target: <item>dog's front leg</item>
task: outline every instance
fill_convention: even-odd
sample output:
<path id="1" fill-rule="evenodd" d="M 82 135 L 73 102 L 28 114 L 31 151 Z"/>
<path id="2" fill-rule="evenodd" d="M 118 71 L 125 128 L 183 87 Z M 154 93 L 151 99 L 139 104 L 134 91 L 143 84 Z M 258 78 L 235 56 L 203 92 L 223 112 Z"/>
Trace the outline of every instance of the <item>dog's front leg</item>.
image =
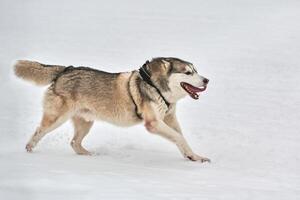
<path id="1" fill-rule="evenodd" d="M 166 124 L 167 125 L 172 128 L 177 132 L 181 134 L 182 134 L 182 131 L 177 119 L 175 112 L 175 107 L 174 110 L 172 112 L 165 116 L 163 120 Z"/>
<path id="2" fill-rule="evenodd" d="M 147 113 L 147 114 L 144 115 L 145 122 L 145 126 L 148 131 L 152 133 L 155 133 L 175 143 L 180 151 L 183 155 L 185 157 L 193 161 L 210 162 L 210 160 L 209 159 L 198 155 L 194 153 L 186 141 L 182 134 L 179 133 L 169 126 L 154 113 L 158 113 L 156 112 L 149 112 L 149 109 Z"/>

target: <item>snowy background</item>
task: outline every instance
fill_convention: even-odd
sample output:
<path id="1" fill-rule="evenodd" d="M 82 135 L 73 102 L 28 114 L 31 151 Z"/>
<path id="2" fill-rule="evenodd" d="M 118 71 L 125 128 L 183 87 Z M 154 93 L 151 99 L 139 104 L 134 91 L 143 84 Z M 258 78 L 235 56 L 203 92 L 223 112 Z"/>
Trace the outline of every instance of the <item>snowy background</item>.
<path id="1" fill-rule="evenodd" d="M 300 199 L 300 13 L 300 0 L 236 0 L 146 1 L 142 0 L 110 1 L 75 0 L 71 1 L 21 0 L 0 0 L 0 164 L 0 199 L 21 199 L 25 200 L 44 199 L 237 199 Z M 200 73 L 211 80 L 208 89 L 197 102 L 188 97 L 180 101 L 178 107 L 178 116 L 185 135 L 195 152 L 210 158 L 212 163 L 201 164 L 184 160 L 174 145 L 145 131 L 142 125 L 130 128 L 120 128 L 101 122 L 96 123 L 84 143 L 86 148 L 95 152 L 97 156 L 87 157 L 75 155 L 69 144 L 72 134 L 72 127 L 69 122 L 44 138 L 32 154 L 25 153 L 25 144 L 38 125 L 42 112 L 41 102 L 44 89 L 18 79 L 12 74 L 12 66 L 16 59 L 28 59 L 50 64 L 78 65 L 89 66 L 112 72 L 135 70 L 148 59 L 158 56 L 172 56 L 182 58 L 194 63 Z"/>

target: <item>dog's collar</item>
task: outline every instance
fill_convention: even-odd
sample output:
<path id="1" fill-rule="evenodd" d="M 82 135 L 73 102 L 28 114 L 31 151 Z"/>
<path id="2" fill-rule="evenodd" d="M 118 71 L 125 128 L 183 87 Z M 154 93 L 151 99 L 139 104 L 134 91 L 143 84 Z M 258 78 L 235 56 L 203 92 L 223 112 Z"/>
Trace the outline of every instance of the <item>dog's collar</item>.
<path id="1" fill-rule="evenodd" d="M 139 73 L 143 81 L 144 81 L 151 86 L 156 89 L 157 92 L 161 97 L 168 108 L 170 107 L 170 104 L 165 98 L 160 91 L 153 83 L 151 80 L 148 70 L 144 67 L 147 65 L 143 65 L 143 66 L 139 68 Z"/>

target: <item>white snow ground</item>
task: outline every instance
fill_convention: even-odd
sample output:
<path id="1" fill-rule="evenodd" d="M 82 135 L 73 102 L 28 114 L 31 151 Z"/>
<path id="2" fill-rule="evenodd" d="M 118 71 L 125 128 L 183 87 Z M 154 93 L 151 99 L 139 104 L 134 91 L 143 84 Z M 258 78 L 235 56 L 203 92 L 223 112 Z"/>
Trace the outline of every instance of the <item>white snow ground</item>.
<path id="1" fill-rule="evenodd" d="M 6 200 L 15 199 L 31 200 L 38 199 L 221 199 L 300 199 L 300 124 L 300 59 L 300 0 L 251 0 L 247 1 L 227 0 L 160 1 L 156 0 L 92 1 L 0 0 L 0 135 L 0 199 Z M 46 137 L 32 154 L 25 153 L 24 146 L 37 125 L 41 114 L 41 101 L 44 88 L 40 88 L 15 78 L 12 72 L 12 63 L 18 59 L 29 59 L 51 64 L 79 65 L 90 66 L 109 71 L 126 71 L 138 68 L 145 60 L 157 56 L 176 56 L 193 62 L 201 73 L 210 79 L 209 88 L 197 102 L 188 97 L 178 104 L 178 116 L 187 139 L 195 151 L 212 159 L 210 164 L 193 163 L 183 159 L 174 145 L 146 132 L 141 125 L 130 128 L 120 128 L 100 122 L 94 126 L 84 145 L 99 155 L 88 157 L 75 155 L 69 146 L 73 128 L 68 123 Z"/>

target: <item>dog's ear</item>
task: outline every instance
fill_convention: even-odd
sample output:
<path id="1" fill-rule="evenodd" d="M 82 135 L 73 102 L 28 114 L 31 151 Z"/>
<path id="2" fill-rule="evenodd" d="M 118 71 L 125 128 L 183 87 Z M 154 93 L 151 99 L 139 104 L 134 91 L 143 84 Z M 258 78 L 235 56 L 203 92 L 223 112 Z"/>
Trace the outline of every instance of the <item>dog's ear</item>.
<path id="1" fill-rule="evenodd" d="M 162 61 L 163 65 L 162 66 L 165 71 L 168 71 L 169 67 L 170 67 L 171 63 L 165 59 L 160 60 Z"/>
<path id="2" fill-rule="evenodd" d="M 147 65 L 147 68 L 150 74 L 158 77 L 163 75 L 167 75 L 172 67 L 172 63 L 168 60 L 164 58 L 155 58 L 148 62 L 147 64 L 147 62 L 143 65 Z"/>
<path id="3" fill-rule="evenodd" d="M 173 62 L 168 59 L 162 59 L 163 66 L 164 70 L 166 73 L 166 74 L 170 74 L 173 70 Z"/>

